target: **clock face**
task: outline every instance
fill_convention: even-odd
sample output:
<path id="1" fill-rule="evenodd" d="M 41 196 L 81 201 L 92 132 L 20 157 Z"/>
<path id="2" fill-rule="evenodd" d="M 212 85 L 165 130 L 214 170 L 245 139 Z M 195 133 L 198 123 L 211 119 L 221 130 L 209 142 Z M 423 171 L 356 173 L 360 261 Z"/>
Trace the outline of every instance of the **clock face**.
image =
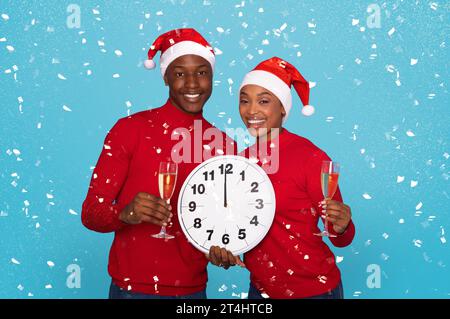
<path id="1" fill-rule="evenodd" d="M 245 253 L 257 245 L 267 233 L 273 221 L 276 206 L 274 189 L 270 179 L 261 167 L 242 156 L 226 155 L 211 158 L 197 166 L 189 175 L 183 183 L 178 201 L 178 216 L 181 227 L 188 240 L 198 249 L 207 254 L 211 246 L 217 246 L 224 247 L 235 255 Z"/>

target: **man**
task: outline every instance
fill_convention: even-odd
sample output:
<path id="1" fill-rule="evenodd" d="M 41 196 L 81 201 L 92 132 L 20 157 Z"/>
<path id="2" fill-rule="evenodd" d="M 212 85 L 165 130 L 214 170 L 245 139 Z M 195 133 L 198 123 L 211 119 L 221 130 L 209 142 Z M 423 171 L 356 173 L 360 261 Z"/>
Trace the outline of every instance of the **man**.
<path id="1" fill-rule="evenodd" d="M 206 298 L 207 266 L 208 261 L 204 254 L 188 243 L 178 223 L 176 205 L 181 186 L 188 175 L 198 164 L 195 160 L 201 151 L 200 162 L 211 156 L 235 152 L 234 142 L 204 119 L 201 112 L 212 91 L 212 78 L 215 60 L 214 52 L 205 39 L 193 29 L 176 29 L 168 32 L 158 37 L 150 48 L 145 66 L 154 69 L 153 56 L 161 50 L 160 67 L 165 83 L 169 88 L 169 97 L 167 102 L 159 108 L 144 111 L 119 120 L 107 135 L 102 152 L 96 165 L 82 210 L 82 222 L 87 228 L 99 232 L 116 232 L 110 252 L 108 270 L 111 277 L 110 298 Z M 170 205 L 158 196 L 158 170 L 160 162 L 173 159 L 175 153 L 181 155 L 175 139 L 180 138 L 178 131 L 192 132 L 194 136 L 202 136 L 206 130 L 212 131 L 229 143 L 204 148 L 210 150 L 205 157 L 202 145 L 195 147 L 194 139 L 190 139 L 190 149 L 181 150 L 184 162 L 178 164 L 177 184 Z M 150 235 L 158 233 L 161 227 L 168 225 L 168 232 L 176 237 L 169 240 L 155 238 Z M 185 157 L 191 151 L 195 156 Z"/>

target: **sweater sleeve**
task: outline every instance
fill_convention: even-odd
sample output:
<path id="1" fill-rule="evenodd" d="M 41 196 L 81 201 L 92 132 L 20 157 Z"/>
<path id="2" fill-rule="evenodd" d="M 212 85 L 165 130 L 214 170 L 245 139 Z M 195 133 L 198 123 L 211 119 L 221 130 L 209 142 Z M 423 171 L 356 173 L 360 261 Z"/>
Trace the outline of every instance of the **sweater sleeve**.
<path id="1" fill-rule="evenodd" d="M 313 153 L 305 171 L 306 179 L 307 191 L 312 201 L 314 209 L 318 212 L 322 210 L 319 206 L 319 202 L 323 200 L 323 194 L 322 194 L 320 178 L 322 161 L 329 161 L 331 160 L 325 152 L 321 151 L 318 151 Z M 344 247 L 349 245 L 353 240 L 355 233 L 355 228 L 351 219 L 346 230 L 341 234 L 337 234 L 334 230 L 331 223 L 329 223 L 328 231 L 337 237 L 331 237 L 329 238 L 333 245 L 337 247 Z M 332 200 L 343 202 L 339 186 Z M 323 217 L 321 222 L 324 222 Z"/>
<path id="2" fill-rule="evenodd" d="M 136 137 L 133 133 L 135 130 L 132 125 L 129 125 L 130 121 L 125 118 L 118 121 L 109 132 L 105 138 L 103 148 L 92 176 L 88 192 L 85 201 L 83 202 L 81 218 L 84 226 L 94 231 L 105 233 L 120 230 L 128 225 L 119 220 L 120 209 L 115 203 L 117 197 L 125 181 L 134 147 L 136 143 Z"/>

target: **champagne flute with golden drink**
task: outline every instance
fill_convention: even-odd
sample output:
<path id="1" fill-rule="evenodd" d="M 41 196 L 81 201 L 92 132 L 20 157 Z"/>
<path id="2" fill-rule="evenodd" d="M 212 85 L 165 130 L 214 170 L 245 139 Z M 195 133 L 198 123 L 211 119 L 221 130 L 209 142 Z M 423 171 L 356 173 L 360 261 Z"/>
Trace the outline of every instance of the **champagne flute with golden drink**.
<path id="1" fill-rule="evenodd" d="M 177 177 L 177 164 L 172 162 L 161 162 L 159 169 L 158 178 L 160 197 L 166 201 L 168 205 L 169 203 L 174 191 Z M 152 235 L 152 237 L 156 238 L 171 239 L 175 237 L 166 232 L 166 227 L 162 225 L 160 232 L 157 234 Z"/>

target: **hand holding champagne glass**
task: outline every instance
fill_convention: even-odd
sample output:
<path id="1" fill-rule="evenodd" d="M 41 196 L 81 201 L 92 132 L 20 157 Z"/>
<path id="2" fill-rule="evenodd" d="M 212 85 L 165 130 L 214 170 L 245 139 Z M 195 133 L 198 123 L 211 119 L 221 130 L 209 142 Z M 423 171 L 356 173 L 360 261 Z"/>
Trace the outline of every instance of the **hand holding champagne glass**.
<path id="1" fill-rule="evenodd" d="M 337 189 L 339 176 L 340 164 L 336 162 L 330 161 L 323 161 L 321 169 L 321 186 L 324 199 L 332 199 Z M 324 225 L 324 230 L 321 232 L 313 235 L 328 237 L 337 237 L 329 233 L 328 228 L 328 222 L 325 216 Z"/>
<path id="2" fill-rule="evenodd" d="M 172 162 L 161 162 L 159 169 L 158 178 L 160 197 L 166 201 L 168 205 L 169 203 L 174 191 L 177 177 L 177 164 Z M 160 232 L 157 234 L 152 235 L 152 237 L 156 238 L 171 239 L 175 237 L 166 232 L 166 227 L 162 225 Z"/>

